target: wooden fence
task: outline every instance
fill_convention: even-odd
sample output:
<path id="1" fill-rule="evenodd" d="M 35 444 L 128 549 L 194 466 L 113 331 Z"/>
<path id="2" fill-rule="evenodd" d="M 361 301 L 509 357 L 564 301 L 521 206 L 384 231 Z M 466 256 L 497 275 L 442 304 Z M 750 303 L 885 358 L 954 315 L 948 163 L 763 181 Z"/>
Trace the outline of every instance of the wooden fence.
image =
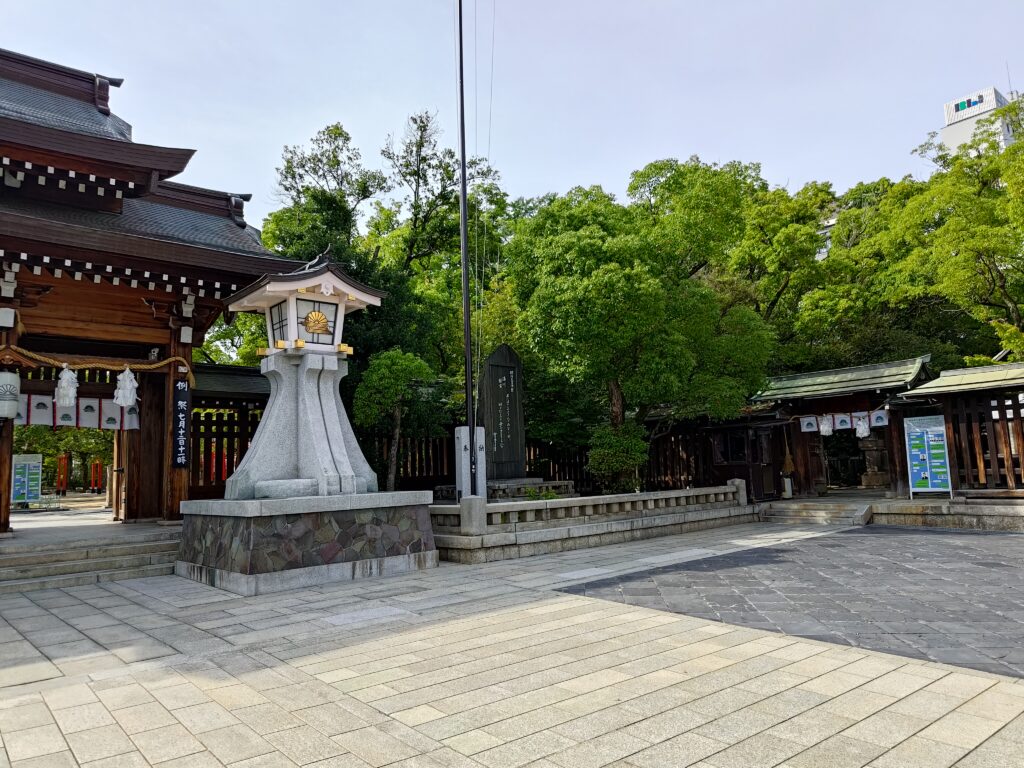
<path id="1" fill-rule="evenodd" d="M 644 491 L 675 490 L 710 484 L 712 479 L 706 473 L 705 456 L 700 447 L 700 438 L 697 433 L 682 431 L 677 429 L 652 440 L 649 452 L 649 459 L 644 475 Z"/>
<path id="2" fill-rule="evenodd" d="M 448 436 L 419 438 L 408 437 L 400 439 L 399 462 L 396 484 L 399 490 L 433 490 L 437 485 L 454 485 L 454 439 Z M 361 442 L 368 462 L 377 473 L 379 486 L 383 489 L 386 483 L 390 438 L 377 436 Z"/>
<path id="3" fill-rule="evenodd" d="M 222 498 L 227 478 L 234 472 L 248 448 L 258 426 L 262 410 L 246 408 L 197 409 L 192 413 L 189 499 Z"/>
<path id="4" fill-rule="evenodd" d="M 255 433 L 263 410 L 247 407 L 197 409 L 192 416 L 190 495 L 193 499 L 218 498 L 223 495 L 226 481 L 243 457 Z M 703 478 L 701 456 L 693 434 L 675 433 L 661 436 L 652 441 L 648 464 L 641 473 L 641 488 L 648 491 L 673 490 L 699 485 Z M 401 439 L 397 484 L 399 490 L 431 490 L 440 485 L 455 485 L 454 439 L 450 436 L 424 438 L 408 437 Z M 542 441 L 528 441 L 526 454 L 527 476 L 557 481 L 572 481 L 577 493 L 587 495 L 601 491 L 588 469 L 586 450 L 582 448 L 560 448 Z M 381 487 L 385 484 L 390 438 L 375 436 L 361 442 L 367 459 L 377 473 Z"/>
<path id="5" fill-rule="evenodd" d="M 965 490 L 1024 489 L 1024 408 L 1022 404 L 1024 393 L 1016 392 L 984 393 L 962 393 L 945 401 L 947 440 L 951 446 L 951 472 L 956 481 L 956 488 Z"/>

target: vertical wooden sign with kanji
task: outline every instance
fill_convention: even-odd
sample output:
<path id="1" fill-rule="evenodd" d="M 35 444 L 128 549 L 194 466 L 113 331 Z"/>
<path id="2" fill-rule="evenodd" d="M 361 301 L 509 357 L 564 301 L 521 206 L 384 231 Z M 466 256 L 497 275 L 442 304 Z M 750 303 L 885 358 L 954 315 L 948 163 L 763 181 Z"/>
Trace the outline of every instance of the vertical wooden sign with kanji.
<path id="1" fill-rule="evenodd" d="M 191 391 L 188 381 L 182 380 L 174 383 L 173 414 L 173 441 L 172 450 L 173 460 L 172 464 L 174 468 L 188 468 L 190 459 Z"/>

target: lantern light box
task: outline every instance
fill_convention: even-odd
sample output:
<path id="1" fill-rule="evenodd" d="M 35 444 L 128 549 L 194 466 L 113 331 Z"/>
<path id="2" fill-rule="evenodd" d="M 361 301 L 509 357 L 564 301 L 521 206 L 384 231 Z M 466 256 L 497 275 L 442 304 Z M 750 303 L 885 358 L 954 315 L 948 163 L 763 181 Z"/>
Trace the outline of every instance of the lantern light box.
<path id="1" fill-rule="evenodd" d="M 371 306 L 379 306 L 385 294 L 364 285 L 349 276 L 337 265 L 329 261 L 326 255 L 291 273 L 267 275 L 229 299 L 230 312 L 261 312 L 265 315 L 269 346 L 263 353 L 270 355 L 286 350 L 307 349 L 314 352 L 353 354 L 352 348 L 341 342 L 345 314 Z"/>

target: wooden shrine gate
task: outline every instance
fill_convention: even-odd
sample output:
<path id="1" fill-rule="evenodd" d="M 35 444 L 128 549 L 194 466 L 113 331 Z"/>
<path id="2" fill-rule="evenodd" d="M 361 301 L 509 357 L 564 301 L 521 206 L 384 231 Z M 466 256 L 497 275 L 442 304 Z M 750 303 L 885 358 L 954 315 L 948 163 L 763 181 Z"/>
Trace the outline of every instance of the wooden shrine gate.
<path id="1" fill-rule="evenodd" d="M 119 414 L 117 426 L 110 430 L 113 436 L 110 489 L 113 517 L 118 520 L 161 517 L 163 511 L 161 478 L 159 474 L 142 468 L 158 465 L 163 461 L 164 432 L 163 401 L 167 375 L 163 370 L 138 373 L 139 399 L 133 427 L 127 428 L 124 408 Z M 78 407 L 90 400 L 108 402 L 115 392 L 117 371 L 99 368 L 86 368 L 78 371 Z M 22 371 L 21 393 L 28 405 L 40 400 L 52 402 L 60 369 L 48 365 Z M 100 428 L 98 418 L 95 425 L 83 420 L 69 421 L 57 420 L 58 408 L 50 407 L 52 429 Z M 23 422 L 35 426 L 41 426 L 26 413 Z"/>
<path id="2" fill-rule="evenodd" d="M 140 429 L 125 432 L 117 463 L 125 467 L 125 519 L 180 519 L 179 503 L 189 495 L 187 420 L 181 420 L 192 376 L 192 353 L 235 292 L 265 274 L 292 270 L 296 264 L 264 249 L 258 233 L 243 220 L 246 196 L 171 182 L 184 170 L 195 151 L 132 142 L 131 126 L 111 112 L 110 95 L 123 81 L 0 49 L 0 79 L 7 83 L 0 95 L 0 325 L 0 370 L 18 374 L 16 381 L 52 390 L 52 382 L 34 378 L 34 371 L 68 365 L 71 370 L 133 371 L 137 377 Z M 0 419 L 0 535 L 9 532 L 14 418 Z M 8 404 L 21 394 L 8 382 L 3 398 Z"/>

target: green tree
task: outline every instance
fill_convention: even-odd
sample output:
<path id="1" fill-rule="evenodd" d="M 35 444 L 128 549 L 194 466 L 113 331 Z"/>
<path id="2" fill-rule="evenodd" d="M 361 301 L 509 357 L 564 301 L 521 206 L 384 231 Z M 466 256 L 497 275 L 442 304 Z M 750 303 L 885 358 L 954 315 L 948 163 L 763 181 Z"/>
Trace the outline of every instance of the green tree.
<path id="1" fill-rule="evenodd" d="M 506 251 L 508 275 L 515 282 L 516 300 L 523 308 L 519 325 L 532 350 L 553 370 L 564 375 L 570 383 L 601 387 L 607 394 L 608 422 L 614 430 L 622 429 L 631 410 L 641 424 L 652 407 L 666 404 L 678 415 L 705 413 L 718 417 L 733 416 L 761 383 L 772 340 L 770 330 L 753 311 L 742 305 L 724 306 L 711 286 L 690 277 L 692 265 L 680 269 L 676 257 L 685 249 L 663 247 L 663 232 L 651 236 L 651 227 L 633 210 L 621 206 L 599 188 L 576 189 L 546 205 L 518 228 Z"/>
<path id="2" fill-rule="evenodd" d="M 234 316 L 230 325 L 220 317 L 206 334 L 203 346 L 194 350 L 193 358 L 198 362 L 258 366 L 261 359 L 257 351 L 268 346 L 266 323 L 264 315 L 252 313 L 241 313 Z"/>
<path id="3" fill-rule="evenodd" d="M 647 230 L 652 251 L 649 257 L 658 261 L 659 273 L 668 278 L 677 280 L 721 267 L 730 250 L 744 235 L 744 212 L 750 194 L 766 188 L 758 166 L 733 162 L 722 165 L 704 163 L 695 155 L 683 164 L 674 159 L 656 161 L 632 174 L 628 192 L 640 221 Z"/>
<path id="4" fill-rule="evenodd" d="M 387 164 L 393 184 L 404 192 L 404 196 L 393 210 L 405 212 L 406 219 L 389 231 L 397 234 L 403 268 L 409 270 L 416 264 L 430 260 L 440 253 L 458 253 L 459 223 L 458 217 L 459 197 L 459 171 L 457 155 L 451 148 L 442 147 L 440 143 L 441 132 L 435 114 L 423 110 L 410 116 L 401 140 L 396 143 L 394 136 L 389 136 L 381 154 Z M 467 161 L 467 183 L 477 189 L 497 191 L 497 175 L 483 158 L 472 157 Z"/>
<path id="5" fill-rule="evenodd" d="M 58 455 L 71 454 L 74 459 L 73 472 L 77 471 L 79 483 L 84 486 L 88 485 L 88 465 L 93 459 L 98 459 L 109 465 L 112 461 L 114 432 L 109 430 L 57 428 L 38 425 L 15 426 L 14 435 L 14 453 L 43 454 L 44 470 L 49 482 L 53 482 L 56 472 Z"/>
<path id="6" fill-rule="evenodd" d="M 388 422 L 390 434 L 386 490 L 391 491 L 395 490 L 400 443 L 403 421 L 412 409 L 430 399 L 434 376 L 429 366 L 417 356 L 396 349 L 376 354 L 370 358 L 369 364 L 355 393 L 354 404 L 354 420 L 359 425 L 368 429 Z"/>
<path id="7" fill-rule="evenodd" d="M 825 241 L 820 231 L 837 202 L 829 184 L 810 183 L 792 195 L 783 188 L 768 189 L 757 184 L 745 198 L 743 214 L 744 228 L 740 240 L 729 250 L 727 263 L 718 278 L 738 300 L 750 305 L 775 331 L 780 344 L 791 340 L 801 299 L 808 291 L 819 287 L 821 280 L 821 266 L 817 256 Z"/>
<path id="8" fill-rule="evenodd" d="M 362 167 L 360 150 L 353 145 L 350 135 L 340 123 L 334 123 L 320 130 L 313 138 L 308 149 L 297 146 L 286 146 L 283 152 L 282 165 L 277 169 L 279 188 L 292 207 L 300 211 L 311 203 L 320 211 L 331 208 L 340 220 L 334 222 L 334 235 L 344 234 L 346 244 L 350 244 L 355 233 L 358 211 L 362 204 L 387 190 L 390 184 L 384 173 Z M 280 226 L 271 216 L 272 226 Z"/>

